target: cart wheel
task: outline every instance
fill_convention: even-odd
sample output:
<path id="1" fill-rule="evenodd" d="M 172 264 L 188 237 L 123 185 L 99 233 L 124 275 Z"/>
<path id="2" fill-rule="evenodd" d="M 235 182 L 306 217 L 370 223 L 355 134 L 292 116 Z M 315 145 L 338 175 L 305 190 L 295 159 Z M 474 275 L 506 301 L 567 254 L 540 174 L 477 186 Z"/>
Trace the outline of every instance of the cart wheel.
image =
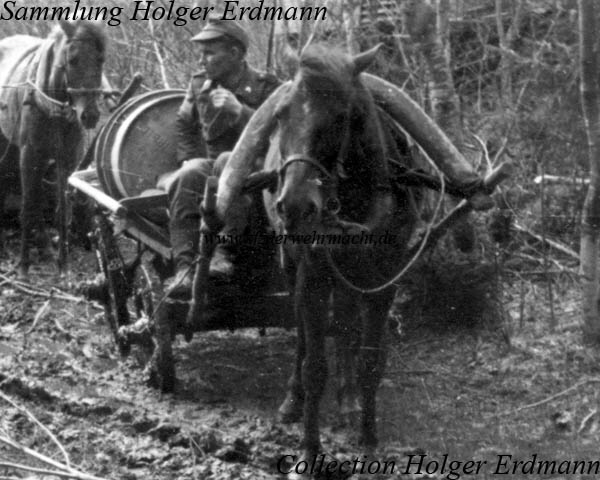
<path id="1" fill-rule="evenodd" d="M 128 346 L 137 345 L 141 348 L 135 351 L 140 354 L 138 358 L 143 365 L 147 364 L 155 348 L 155 343 L 153 339 L 154 331 L 154 299 L 160 295 L 156 288 L 149 271 L 143 263 L 135 261 L 132 265 L 125 265 L 125 275 L 130 286 L 130 294 L 127 300 L 127 310 L 131 323 L 127 325 L 121 325 L 118 330 L 118 341 Z"/>
<path id="2" fill-rule="evenodd" d="M 104 306 L 106 318 L 111 329 L 116 344 L 121 354 L 125 356 L 130 352 L 132 342 L 143 345 L 143 349 L 151 353 L 153 345 L 151 339 L 150 322 L 153 312 L 153 295 L 151 278 L 146 269 L 141 263 L 141 255 L 137 255 L 131 263 L 125 264 L 111 225 L 104 215 L 95 215 L 93 219 L 93 240 L 101 273 L 97 295 Z"/>
<path id="3" fill-rule="evenodd" d="M 171 304 L 167 301 L 157 307 L 155 318 L 155 349 L 147 369 L 147 377 L 149 385 L 164 392 L 173 392 L 176 381 L 172 343 L 174 337 L 172 329 L 171 314 Z"/>

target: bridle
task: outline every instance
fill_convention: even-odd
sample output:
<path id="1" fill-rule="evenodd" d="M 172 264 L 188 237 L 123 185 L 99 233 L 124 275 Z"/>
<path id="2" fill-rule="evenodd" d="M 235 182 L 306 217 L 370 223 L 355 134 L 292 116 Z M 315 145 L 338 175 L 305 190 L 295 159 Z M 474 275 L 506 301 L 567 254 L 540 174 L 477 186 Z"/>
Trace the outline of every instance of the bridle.
<path id="1" fill-rule="evenodd" d="M 69 103 L 73 101 L 72 95 L 93 95 L 92 99 L 88 100 L 87 104 L 98 99 L 103 92 L 101 85 L 97 88 L 75 88 L 70 86 L 67 64 L 69 61 L 68 57 L 69 53 L 68 43 L 76 41 L 81 42 L 85 42 L 90 40 L 84 40 L 76 39 L 68 41 L 60 63 L 55 67 L 60 71 L 62 71 L 64 81 L 65 89 L 69 99 Z"/>
<path id="2" fill-rule="evenodd" d="M 341 203 L 338 196 L 338 187 L 341 179 L 348 178 L 344 168 L 344 161 L 348 154 L 350 149 L 351 137 L 351 118 L 352 100 L 348 102 L 348 109 L 345 116 L 344 127 L 344 131 L 341 144 L 336 158 L 335 167 L 331 173 L 323 164 L 311 156 L 303 153 L 293 153 L 287 156 L 284 161 L 278 172 L 280 184 L 283 184 L 286 171 L 289 166 L 295 163 L 305 163 L 313 167 L 319 174 L 318 184 L 325 192 L 324 210 L 331 216 L 335 218 L 341 209 Z"/>
<path id="3" fill-rule="evenodd" d="M 67 101 L 60 101 L 44 92 L 30 76 L 26 83 L 31 89 L 30 97 L 26 100 L 26 104 L 34 105 L 51 117 L 56 117 L 65 119 L 68 123 L 74 123 L 78 122 L 76 111 L 73 107 L 73 95 L 94 95 L 90 98 L 87 98 L 85 108 L 93 102 L 96 102 L 98 98 L 103 92 L 103 88 L 79 88 L 69 87 L 69 77 L 66 65 L 68 61 L 68 41 L 63 50 L 60 62 L 54 68 L 58 73 L 60 80 L 60 84 L 64 85 L 64 89 L 59 90 L 65 92 L 67 97 Z M 83 40 L 74 40 L 77 41 L 85 41 Z"/>

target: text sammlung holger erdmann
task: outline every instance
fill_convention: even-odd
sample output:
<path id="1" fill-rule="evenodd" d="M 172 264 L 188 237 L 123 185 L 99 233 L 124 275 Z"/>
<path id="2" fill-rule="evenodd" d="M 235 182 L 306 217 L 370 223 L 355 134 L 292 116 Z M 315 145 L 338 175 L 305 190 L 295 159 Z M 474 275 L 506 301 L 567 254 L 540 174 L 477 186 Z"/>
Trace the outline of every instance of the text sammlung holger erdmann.
<path id="1" fill-rule="evenodd" d="M 493 459 L 484 460 L 462 459 L 453 458 L 446 454 L 439 457 L 432 457 L 426 454 L 410 454 L 401 461 L 378 459 L 365 456 L 344 460 L 339 460 L 322 454 L 300 460 L 296 455 L 284 455 L 278 460 L 277 469 L 280 474 L 305 474 L 368 474 L 407 475 L 412 474 L 423 475 L 427 474 L 450 480 L 458 480 L 464 475 L 504 476 L 511 478 L 516 475 L 520 476 L 537 475 L 600 475 L 600 460 L 552 459 L 533 454 L 525 458 L 509 454 L 499 454 Z"/>
<path id="2" fill-rule="evenodd" d="M 171 0 L 164 2 L 149 0 L 138 0 L 122 3 L 127 6 L 105 5 L 85 0 L 65 0 L 64 5 L 53 6 L 41 5 L 37 6 L 14 0 L 2 0 L 0 4 L 0 20 L 9 21 L 36 21 L 83 20 L 101 21 L 110 26 L 118 26 L 125 17 L 133 21 L 170 21 L 176 26 L 185 26 L 188 22 L 205 21 L 209 15 L 215 15 L 223 20 L 243 20 L 260 21 L 283 20 L 302 20 L 309 21 L 326 20 L 328 8 L 324 5 L 300 6 L 292 4 L 284 6 L 279 2 L 274 6 L 272 1 L 259 0 L 249 1 L 223 0 L 219 7 L 209 6 L 204 7 L 192 6 L 186 1 Z"/>

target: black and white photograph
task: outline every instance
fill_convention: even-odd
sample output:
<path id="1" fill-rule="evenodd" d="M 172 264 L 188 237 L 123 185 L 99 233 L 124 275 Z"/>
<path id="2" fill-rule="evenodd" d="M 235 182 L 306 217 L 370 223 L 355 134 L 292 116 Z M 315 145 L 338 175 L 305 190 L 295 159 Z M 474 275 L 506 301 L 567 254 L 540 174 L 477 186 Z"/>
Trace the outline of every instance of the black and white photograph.
<path id="1" fill-rule="evenodd" d="M 600 2 L 589 0 L 0 0 L 0 480 L 394 480 L 600 479 Z"/>

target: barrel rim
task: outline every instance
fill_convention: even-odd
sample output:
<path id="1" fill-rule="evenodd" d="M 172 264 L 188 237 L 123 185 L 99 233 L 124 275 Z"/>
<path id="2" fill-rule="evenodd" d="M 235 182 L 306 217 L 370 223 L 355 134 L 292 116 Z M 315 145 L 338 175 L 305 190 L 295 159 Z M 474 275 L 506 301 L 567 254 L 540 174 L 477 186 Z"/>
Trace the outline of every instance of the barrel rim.
<path id="1" fill-rule="evenodd" d="M 112 153 L 114 148 L 115 138 L 118 134 L 124 123 L 128 123 L 128 118 L 133 116 L 136 111 L 145 111 L 144 105 L 148 104 L 148 106 L 155 105 L 159 102 L 179 97 L 183 100 L 186 91 L 182 89 L 162 89 L 150 91 L 134 97 L 118 108 L 102 127 L 98 135 L 93 158 L 96 163 L 96 168 L 99 180 L 103 190 L 108 194 L 117 198 L 117 199 L 129 196 L 125 189 L 119 188 L 118 184 L 115 180 L 115 174 L 112 161 Z M 130 119 L 129 124 L 134 121 Z"/>

